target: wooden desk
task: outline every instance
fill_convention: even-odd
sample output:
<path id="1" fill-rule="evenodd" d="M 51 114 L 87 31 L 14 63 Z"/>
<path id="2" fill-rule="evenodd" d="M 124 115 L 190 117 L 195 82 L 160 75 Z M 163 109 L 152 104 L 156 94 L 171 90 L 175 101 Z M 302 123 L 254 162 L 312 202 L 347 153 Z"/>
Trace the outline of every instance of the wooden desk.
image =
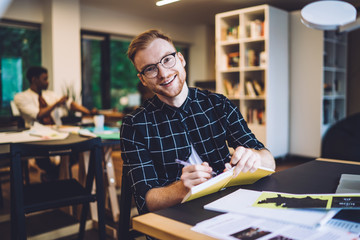
<path id="1" fill-rule="evenodd" d="M 251 185 L 241 186 L 241 188 L 263 191 L 271 191 L 286 192 L 296 194 L 335 193 L 341 174 L 345 173 L 350 174 L 360 174 L 360 162 L 325 159 L 317 159 L 283 171 L 277 172 L 270 176 L 262 179 Z M 238 189 L 240 187 L 233 187 L 217 193 L 166 209 L 136 217 L 132 221 L 134 229 L 151 236 L 161 239 L 214 239 L 190 230 L 196 223 L 213 217 L 219 215 L 220 213 L 203 209 L 204 205 L 222 197 Z M 358 210 L 348 210 L 351 211 L 360 211 Z"/>

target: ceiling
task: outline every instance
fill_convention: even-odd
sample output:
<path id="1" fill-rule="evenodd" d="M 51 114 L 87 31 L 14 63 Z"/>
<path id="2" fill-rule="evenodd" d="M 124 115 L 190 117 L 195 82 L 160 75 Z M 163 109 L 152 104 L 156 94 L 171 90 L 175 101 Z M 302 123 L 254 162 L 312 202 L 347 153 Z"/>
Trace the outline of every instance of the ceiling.
<path id="1" fill-rule="evenodd" d="M 271 5 L 287 11 L 292 11 L 299 10 L 307 4 L 315 0 L 183 0 L 167 5 L 159 7 L 155 5 L 156 0 L 80 0 L 81 4 L 85 4 L 97 8 L 107 8 L 124 13 L 131 14 L 162 21 L 166 21 L 172 23 L 193 24 L 198 24 L 215 25 L 215 14 L 232 10 L 265 4 Z M 355 6 L 359 10 L 360 8 L 360 0 L 345 0 Z"/>

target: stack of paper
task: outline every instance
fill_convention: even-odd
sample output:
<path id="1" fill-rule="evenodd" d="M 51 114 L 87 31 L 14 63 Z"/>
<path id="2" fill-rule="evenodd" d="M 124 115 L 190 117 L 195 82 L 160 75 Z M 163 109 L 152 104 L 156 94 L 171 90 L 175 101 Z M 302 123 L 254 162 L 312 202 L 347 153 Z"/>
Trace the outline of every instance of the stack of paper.
<path id="1" fill-rule="evenodd" d="M 360 175 L 350 174 L 342 174 L 340 180 L 339 184 L 337 188 L 336 193 L 360 193 Z"/>
<path id="2" fill-rule="evenodd" d="M 210 210 L 228 213 L 234 213 L 241 214 L 254 217 L 259 217 L 267 219 L 275 220 L 309 227 L 318 227 L 319 225 L 323 225 L 335 215 L 340 209 L 334 209 L 330 210 L 322 209 L 280 209 L 257 207 L 253 206 L 257 201 L 263 192 L 241 189 L 240 189 L 226 196 L 204 206 L 205 209 Z"/>
<path id="3" fill-rule="evenodd" d="M 329 226 L 325 226 L 321 228 L 312 228 L 300 225 L 291 224 L 284 222 L 264 219 L 264 218 L 253 217 L 239 214 L 227 213 L 204 221 L 197 224 L 192 228 L 192 230 L 214 237 L 217 239 L 231 240 L 242 239 L 250 240 L 254 239 L 269 240 L 285 239 L 290 240 L 300 239 L 313 240 L 327 240 L 331 239 L 342 240 L 358 240 L 359 238 L 357 234 Z"/>

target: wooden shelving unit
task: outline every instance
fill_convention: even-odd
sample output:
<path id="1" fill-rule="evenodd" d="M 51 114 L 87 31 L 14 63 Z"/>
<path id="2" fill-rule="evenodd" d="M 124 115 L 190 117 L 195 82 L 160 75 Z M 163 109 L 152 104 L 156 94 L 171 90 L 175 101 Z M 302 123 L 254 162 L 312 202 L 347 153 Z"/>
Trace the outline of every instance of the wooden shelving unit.
<path id="1" fill-rule="evenodd" d="M 288 31 L 288 13 L 279 9 L 266 5 L 259 6 L 222 13 L 216 15 L 216 91 L 225 95 L 237 106 L 248 123 L 249 127 L 258 139 L 262 141 L 275 157 L 287 154 L 288 150 L 289 98 Z"/>

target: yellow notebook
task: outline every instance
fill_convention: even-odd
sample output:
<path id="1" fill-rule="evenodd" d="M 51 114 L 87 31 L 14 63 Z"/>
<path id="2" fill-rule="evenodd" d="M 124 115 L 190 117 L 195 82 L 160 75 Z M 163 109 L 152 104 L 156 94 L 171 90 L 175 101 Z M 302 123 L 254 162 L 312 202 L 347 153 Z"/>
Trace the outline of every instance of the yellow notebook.
<path id="1" fill-rule="evenodd" d="M 247 172 L 245 173 L 241 172 L 235 177 L 233 177 L 233 173 L 234 167 L 230 170 L 220 174 L 212 178 L 205 182 L 193 187 L 184 198 L 181 203 L 188 201 L 219 191 L 224 188 L 232 186 L 251 184 L 264 177 L 273 173 L 274 171 L 268 168 L 260 167 L 254 172 Z"/>

